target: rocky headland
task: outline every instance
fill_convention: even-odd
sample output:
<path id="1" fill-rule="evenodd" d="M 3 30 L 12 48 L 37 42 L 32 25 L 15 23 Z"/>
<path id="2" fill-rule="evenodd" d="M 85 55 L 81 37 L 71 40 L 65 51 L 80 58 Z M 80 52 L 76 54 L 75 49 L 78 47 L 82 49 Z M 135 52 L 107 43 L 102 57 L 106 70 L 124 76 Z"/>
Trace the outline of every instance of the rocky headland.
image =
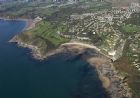
<path id="1" fill-rule="evenodd" d="M 32 51 L 33 57 L 40 60 L 46 59 L 47 57 L 58 54 L 66 54 L 67 56 L 67 60 L 71 60 L 72 61 L 76 59 L 76 58 L 80 58 L 86 61 L 94 68 L 96 68 L 97 71 L 100 79 L 102 82 L 103 87 L 105 88 L 108 93 L 110 97 L 111 98 L 132 98 L 132 93 L 131 95 L 130 89 L 127 84 L 127 83 L 124 82 L 124 79 L 125 77 L 119 75 L 119 73 L 115 68 L 112 63 L 111 59 L 109 58 L 105 55 L 101 53 L 99 49 L 94 46 L 77 42 L 66 43 L 61 45 L 61 46 L 56 49 L 49 52 L 44 55 L 41 54 L 39 48 L 35 46 L 27 44 L 21 41 L 18 37 L 19 36 L 15 36 L 10 42 L 16 42 L 19 46 L 31 49 Z M 69 55 L 70 54 L 72 55 Z"/>

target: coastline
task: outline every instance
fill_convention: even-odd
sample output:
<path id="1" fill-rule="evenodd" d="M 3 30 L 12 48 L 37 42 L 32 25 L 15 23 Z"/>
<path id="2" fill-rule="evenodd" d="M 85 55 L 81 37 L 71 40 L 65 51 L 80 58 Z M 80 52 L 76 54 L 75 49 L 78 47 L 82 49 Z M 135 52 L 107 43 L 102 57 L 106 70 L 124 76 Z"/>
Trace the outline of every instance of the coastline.
<path id="1" fill-rule="evenodd" d="M 129 88 L 127 84 L 125 84 L 123 80 L 125 78 L 121 76 L 120 76 L 118 72 L 113 65 L 111 59 L 107 57 L 105 56 L 107 55 L 102 54 L 97 47 L 86 44 L 80 43 L 76 43 L 76 42 L 74 43 L 69 43 L 63 44 L 63 45 L 59 47 L 63 49 L 62 50 L 61 52 L 63 52 L 73 54 L 77 56 L 78 57 L 80 56 L 83 60 L 87 61 L 94 69 L 95 67 L 97 71 L 100 79 L 102 81 L 102 85 L 106 90 L 107 92 L 110 96 L 110 98 L 132 98 L 132 95 Z"/>
<path id="2" fill-rule="evenodd" d="M 0 20 L 8 20 L 21 21 L 25 21 L 31 20 L 33 19 L 28 19 L 24 18 L 26 19 L 22 18 L 18 18 L 16 19 L 6 18 L 0 17 Z"/>
<path id="3" fill-rule="evenodd" d="M 0 20 L 11 21 L 22 21 L 26 22 L 26 24 L 24 28 L 23 28 L 21 32 L 24 31 L 29 30 L 35 27 L 35 24 L 32 19 L 27 19 L 21 18 L 13 19 L 0 17 Z"/>
<path id="4" fill-rule="evenodd" d="M 60 53 L 72 54 L 76 57 L 80 55 L 81 58 L 89 63 L 92 67 L 96 68 L 97 71 L 99 75 L 100 80 L 102 81 L 102 85 L 106 90 L 109 93 L 110 97 L 111 98 L 124 98 L 124 97 L 128 98 L 132 98 L 132 95 L 128 86 L 123 82 L 123 78 L 121 78 L 116 70 L 113 65 L 110 58 L 109 58 L 102 54 L 98 48 L 97 47 L 86 44 L 81 43 L 77 42 L 69 43 L 65 43 L 63 44 L 55 50 L 53 50 L 49 52 L 44 55 L 41 55 L 39 48 L 35 46 L 24 43 L 20 40 L 19 41 L 18 36 L 16 36 L 9 42 L 13 42 L 17 43 L 18 46 L 31 49 L 31 52 L 34 58 L 39 60 L 43 60 L 50 56 L 52 56 Z M 70 58 L 69 58 L 67 59 L 72 59 Z"/>
<path id="5" fill-rule="evenodd" d="M 93 67 L 95 67 L 99 75 L 100 80 L 102 81 L 102 85 L 106 90 L 109 93 L 110 97 L 111 98 L 131 98 L 132 95 L 128 87 L 128 85 L 126 85 L 123 83 L 123 79 L 121 79 L 118 73 L 114 67 L 112 63 L 110 58 L 99 51 L 101 50 L 92 45 L 90 45 L 78 42 L 73 42 L 65 43 L 61 45 L 57 49 L 50 51 L 43 55 L 40 53 L 40 49 L 37 47 L 33 45 L 25 43 L 24 43 L 17 35 L 13 37 L 9 42 L 13 42 L 17 44 L 18 46 L 31 49 L 31 53 L 34 58 L 39 60 L 43 60 L 50 56 L 52 56 L 59 53 L 73 54 L 75 56 L 79 56 L 79 54 L 81 58 L 86 61 Z M 29 30 L 33 28 L 34 28 L 35 25 L 33 21 L 32 20 L 31 25 L 28 19 L 26 19 L 26 25 L 23 31 Z"/>

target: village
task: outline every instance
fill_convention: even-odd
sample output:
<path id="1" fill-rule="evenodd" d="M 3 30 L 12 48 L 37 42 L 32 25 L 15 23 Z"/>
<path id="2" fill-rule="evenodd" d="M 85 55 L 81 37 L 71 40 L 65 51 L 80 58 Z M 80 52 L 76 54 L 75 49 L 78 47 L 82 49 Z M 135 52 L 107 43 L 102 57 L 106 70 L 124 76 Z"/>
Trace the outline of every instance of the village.
<path id="1" fill-rule="evenodd" d="M 132 13 L 140 12 L 140 8 L 139 3 L 132 3 L 129 7 L 115 8 L 115 7 L 110 10 L 106 10 L 98 11 L 94 13 L 75 14 L 72 14 L 69 19 L 69 20 L 62 24 L 67 26 L 67 32 L 62 32 L 58 31 L 57 33 L 62 36 L 66 38 L 70 38 L 73 41 L 79 41 L 95 45 L 96 46 L 105 54 L 107 55 L 114 61 L 121 57 L 123 53 L 124 45 L 125 45 L 127 40 L 130 38 L 132 41 L 130 45 L 130 52 L 128 53 L 129 57 L 132 61 L 132 65 L 135 66 L 140 72 L 140 61 L 139 56 L 140 56 L 138 52 L 140 49 L 140 45 L 139 47 L 140 41 L 140 31 L 132 35 L 136 35 L 132 38 L 131 37 L 130 35 L 128 39 L 125 35 L 125 32 L 123 32 L 120 30 L 120 26 L 122 28 L 126 26 L 127 25 L 123 22 L 126 20 L 130 18 Z M 132 39 L 136 39 L 134 40 L 133 41 Z"/>
<path id="2" fill-rule="evenodd" d="M 108 56 L 114 61 L 120 58 L 123 54 L 124 47 L 128 40 L 131 40 L 131 44 L 130 42 L 128 53 L 126 54 L 134 67 L 136 67 L 140 72 L 140 58 L 139 60 L 140 52 L 139 54 L 140 46 L 140 30 L 135 30 L 137 31 L 136 33 L 134 29 L 129 32 L 129 29 L 133 29 L 134 28 L 129 28 L 134 26 L 136 29 L 140 27 L 136 25 L 127 24 L 123 21 L 127 21 L 130 18 L 133 13 L 139 13 L 140 11 L 140 7 L 139 3 L 131 3 L 131 5 L 127 7 L 120 7 L 122 8 L 113 7 L 113 8 L 109 10 L 107 9 L 95 12 L 96 13 L 88 13 L 78 14 L 76 13 L 69 16 L 69 19 L 61 23 L 62 26 L 67 28 L 66 29 L 64 32 L 58 30 L 56 33 L 61 36 L 65 38 L 71 39 L 71 41 L 77 41 L 81 42 L 86 43 L 97 46 L 100 50 L 102 52 L 106 55 Z M 35 25 L 35 24 L 43 20 L 45 18 L 40 18 L 42 17 L 38 16 L 34 19 L 34 23 L 33 28 Z M 129 35 L 128 32 L 133 34 Z M 122 30 L 125 29 L 127 30 Z"/>

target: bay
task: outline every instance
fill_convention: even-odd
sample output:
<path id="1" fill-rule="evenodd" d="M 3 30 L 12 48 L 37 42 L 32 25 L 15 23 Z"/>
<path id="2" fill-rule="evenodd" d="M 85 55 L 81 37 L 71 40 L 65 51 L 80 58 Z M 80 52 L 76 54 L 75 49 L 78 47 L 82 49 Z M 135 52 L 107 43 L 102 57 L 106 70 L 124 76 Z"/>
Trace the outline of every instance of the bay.
<path id="1" fill-rule="evenodd" d="M 43 61 L 40 61 L 33 59 L 30 53 L 30 50 L 25 48 L 17 47 L 16 44 L 10 43 L 8 42 L 11 38 L 17 34 L 21 33 L 24 29 L 26 25 L 26 21 L 12 20 L 0 20 L 0 98 L 107 98 L 107 94 L 102 86 L 101 82 L 98 77 L 98 75 L 95 69 L 91 68 L 89 64 L 86 62 L 80 59 L 80 58 L 73 62 L 67 61 L 66 58 L 67 55 L 63 54 L 58 54 L 54 56 L 52 56 L 47 59 Z"/>

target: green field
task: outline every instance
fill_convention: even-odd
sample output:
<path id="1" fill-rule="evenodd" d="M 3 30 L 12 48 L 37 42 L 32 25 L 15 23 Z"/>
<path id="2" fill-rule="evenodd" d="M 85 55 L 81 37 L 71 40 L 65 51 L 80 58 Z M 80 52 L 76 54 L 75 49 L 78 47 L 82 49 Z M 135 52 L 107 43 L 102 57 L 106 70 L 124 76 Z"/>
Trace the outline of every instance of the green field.
<path id="1" fill-rule="evenodd" d="M 57 48 L 57 47 L 63 43 L 68 42 L 70 39 L 62 37 L 61 35 L 57 33 L 58 31 L 63 32 L 65 32 L 66 31 L 65 26 L 59 25 L 57 26 L 50 23 L 46 21 L 43 21 L 39 22 L 37 25 L 36 23 L 36 27 L 19 35 L 19 37 L 23 42 L 37 46 L 39 48 L 40 48 L 41 53 L 43 54 L 47 52 L 49 50 Z"/>

